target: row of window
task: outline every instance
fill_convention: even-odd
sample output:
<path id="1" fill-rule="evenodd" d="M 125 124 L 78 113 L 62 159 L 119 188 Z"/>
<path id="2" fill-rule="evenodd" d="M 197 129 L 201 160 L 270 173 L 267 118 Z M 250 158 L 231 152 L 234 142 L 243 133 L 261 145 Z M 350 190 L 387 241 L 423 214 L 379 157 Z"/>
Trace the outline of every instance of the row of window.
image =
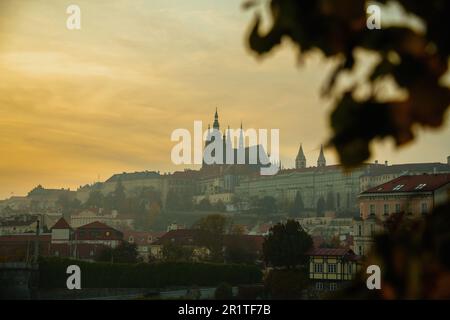
<path id="1" fill-rule="evenodd" d="M 423 214 L 427 214 L 428 212 L 428 203 L 424 202 L 425 203 L 421 203 L 421 213 Z M 390 211 L 390 205 L 388 204 L 384 204 L 383 207 L 383 214 L 385 215 L 389 215 Z M 369 212 L 371 215 L 375 215 L 376 213 L 376 205 L 374 204 L 370 204 L 369 207 Z M 402 209 L 401 208 L 401 204 L 397 203 L 396 205 L 395 203 L 395 210 L 391 213 L 400 213 Z"/>
<path id="2" fill-rule="evenodd" d="M 315 263 L 314 266 L 314 272 L 317 273 L 323 273 L 323 269 L 324 265 L 321 263 Z M 328 273 L 336 273 L 337 271 L 337 265 L 335 264 L 329 264 L 327 265 L 328 269 Z"/>
<path id="3" fill-rule="evenodd" d="M 316 282 L 316 286 L 315 284 L 316 290 L 324 290 L 325 288 L 325 286 L 323 282 Z M 337 290 L 337 283 L 331 282 L 330 284 L 329 282 L 328 288 L 330 291 L 334 291 Z"/>

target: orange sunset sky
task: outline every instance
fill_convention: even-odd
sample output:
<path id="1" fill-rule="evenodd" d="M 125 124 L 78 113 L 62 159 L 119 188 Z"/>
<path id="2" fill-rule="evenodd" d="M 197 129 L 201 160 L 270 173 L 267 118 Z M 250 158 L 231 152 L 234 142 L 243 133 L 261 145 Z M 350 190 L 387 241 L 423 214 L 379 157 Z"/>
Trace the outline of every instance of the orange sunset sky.
<path id="1" fill-rule="evenodd" d="M 218 106 L 221 125 L 237 128 L 242 120 L 246 128 L 279 128 L 281 160 L 284 166 L 292 167 L 300 142 L 304 148 L 309 165 L 315 165 L 320 147 L 329 137 L 328 116 L 332 101 L 320 97 L 320 89 L 334 63 L 323 59 L 319 54 L 310 54 L 300 64 L 296 53 L 288 42 L 266 59 L 258 59 L 246 48 L 245 37 L 254 13 L 241 10 L 241 0 L 212 1 L 208 0 L 85 0 L 30 0 L 26 1 L 2 0 L 0 4 L 0 198 L 25 194 L 38 184 L 51 188 L 72 188 L 106 178 L 117 172 L 147 170 L 171 171 L 184 169 L 171 164 L 170 153 L 175 143 L 170 141 L 171 132 L 177 128 L 193 129 L 193 120 L 203 120 L 205 125 L 212 122 L 214 111 Z M 397 151 L 390 140 L 374 146 L 374 159 L 391 163 L 445 161 L 449 154 L 450 127 L 435 131 L 417 128 L 418 141 Z M 66 28 L 66 9 L 69 4 L 77 4 L 81 7 L 82 29 L 71 31 Z M 337 158 L 333 150 L 326 150 L 327 163 L 337 163 Z"/>

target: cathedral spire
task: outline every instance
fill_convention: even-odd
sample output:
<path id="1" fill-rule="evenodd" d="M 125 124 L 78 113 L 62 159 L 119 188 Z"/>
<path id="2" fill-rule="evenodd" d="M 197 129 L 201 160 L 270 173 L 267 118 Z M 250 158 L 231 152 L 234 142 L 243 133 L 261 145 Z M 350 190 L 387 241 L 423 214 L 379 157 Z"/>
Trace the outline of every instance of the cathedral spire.
<path id="1" fill-rule="evenodd" d="M 219 130 L 220 127 L 218 119 L 218 111 L 216 106 L 216 109 L 214 117 L 213 129 L 215 129 Z"/>
<path id="2" fill-rule="evenodd" d="M 317 166 L 320 167 L 325 167 L 326 165 L 326 160 L 324 155 L 323 146 L 322 144 L 321 147 L 319 157 L 317 162 Z"/>
<path id="3" fill-rule="evenodd" d="M 300 144 L 300 147 L 295 161 L 296 167 L 297 169 L 302 168 L 306 168 L 306 158 L 303 151 L 302 144 Z"/>
<path id="4" fill-rule="evenodd" d="M 242 122 L 241 120 L 240 133 L 239 140 L 239 144 L 238 148 L 241 149 L 245 148 L 244 147 L 244 143 L 243 128 Z"/>

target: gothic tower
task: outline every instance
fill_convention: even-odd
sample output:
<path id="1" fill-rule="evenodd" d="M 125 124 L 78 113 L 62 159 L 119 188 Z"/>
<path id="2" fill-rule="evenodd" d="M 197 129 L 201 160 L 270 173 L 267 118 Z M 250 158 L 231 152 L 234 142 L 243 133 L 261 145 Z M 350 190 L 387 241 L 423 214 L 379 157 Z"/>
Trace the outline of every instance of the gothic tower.
<path id="1" fill-rule="evenodd" d="M 326 165 L 326 161 L 323 150 L 323 145 L 321 145 L 321 147 L 319 157 L 317 161 L 317 166 L 320 167 L 325 167 Z"/>
<path id="2" fill-rule="evenodd" d="M 216 107 L 215 115 L 214 118 L 213 129 L 219 130 L 220 128 L 219 122 L 218 119 L 218 112 Z"/>
<path id="3" fill-rule="evenodd" d="M 302 144 L 301 143 L 295 162 L 295 167 L 298 169 L 302 168 L 306 168 L 306 158 L 303 151 L 302 146 Z"/>

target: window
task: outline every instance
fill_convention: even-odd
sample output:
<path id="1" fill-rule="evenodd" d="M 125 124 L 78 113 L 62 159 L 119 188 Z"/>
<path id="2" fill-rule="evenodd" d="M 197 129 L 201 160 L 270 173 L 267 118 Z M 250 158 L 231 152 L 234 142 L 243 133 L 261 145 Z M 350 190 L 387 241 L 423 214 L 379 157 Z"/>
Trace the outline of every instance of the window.
<path id="1" fill-rule="evenodd" d="M 331 283 L 330 284 L 330 291 L 336 291 L 337 289 L 337 284 L 333 282 Z"/>
<path id="2" fill-rule="evenodd" d="M 395 207 L 395 211 L 396 213 L 400 213 L 401 209 L 401 208 L 400 204 L 396 204 Z"/>
<path id="3" fill-rule="evenodd" d="M 328 264 L 328 273 L 336 273 L 337 271 L 337 265 L 335 264 Z"/>
<path id="4" fill-rule="evenodd" d="M 397 191 L 401 190 L 404 186 L 405 185 L 402 184 L 398 185 L 393 188 L 393 191 Z"/>
<path id="5" fill-rule="evenodd" d="M 316 289 L 319 290 L 323 290 L 323 283 L 321 282 L 317 282 L 316 285 Z"/>
<path id="6" fill-rule="evenodd" d="M 414 190 L 419 190 L 423 189 L 426 185 L 427 184 L 420 184 L 414 188 L 416 189 Z"/>
<path id="7" fill-rule="evenodd" d="M 323 273 L 323 264 L 319 263 L 315 263 L 314 266 L 314 272 L 317 273 Z"/>
<path id="8" fill-rule="evenodd" d="M 370 209 L 370 215 L 375 215 L 375 205 L 374 204 L 370 204 L 369 211 Z"/>
<path id="9" fill-rule="evenodd" d="M 359 255 L 363 255 L 364 254 L 362 246 L 359 246 Z"/>
<path id="10" fill-rule="evenodd" d="M 389 204 L 384 204 L 384 214 L 386 217 L 389 213 Z"/>
<path id="11" fill-rule="evenodd" d="M 423 214 L 427 214 L 428 212 L 428 204 L 426 203 L 421 203 L 421 213 Z"/>
<path id="12" fill-rule="evenodd" d="M 130 236 L 129 239 L 129 243 L 133 243 L 134 241 L 134 240 L 133 236 Z"/>
<path id="13" fill-rule="evenodd" d="M 348 273 L 351 274 L 352 272 L 352 266 L 350 263 L 348 266 Z"/>
<path id="14" fill-rule="evenodd" d="M 362 236 L 362 226 L 360 225 L 358 225 L 358 235 L 361 236 Z"/>
<path id="15" fill-rule="evenodd" d="M 94 251 L 92 249 L 90 252 L 90 256 L 94 256 Z"/>

